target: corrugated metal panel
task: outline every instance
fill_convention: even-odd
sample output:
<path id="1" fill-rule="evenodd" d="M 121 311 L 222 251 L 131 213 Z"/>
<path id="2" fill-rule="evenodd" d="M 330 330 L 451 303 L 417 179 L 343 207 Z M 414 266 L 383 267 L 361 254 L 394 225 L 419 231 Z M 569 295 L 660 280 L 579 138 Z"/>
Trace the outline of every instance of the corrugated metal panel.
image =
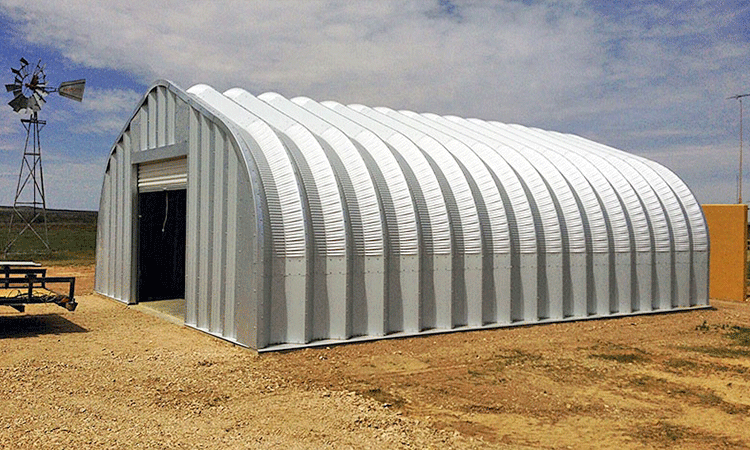
<path id="1" fill-rule="evenodd" d="M 520 222 L 518 226 L 519 231 L 520 247 L 522 253 L 537 253 L 542 248 L 546 251 L 558 253 L 562 250 L 561 232 L 554 202 L 546 185 L 538 172 L 528 161 L 525 157 L 506 145 L 489 137 L 486 130 L 479 123 L 452 116 L 446 118 L 454 124 L 460 132 L 485 145 L 488 150 L 495 154 L 495 162 L 503 171 L 507 165 L 507 171 L 514 173 L 520 184 L 521 192 L 513 192 L 514 197 L 524 196 L 530 206 L 532 224 Z M 524 214 L 519 217 L 525 218 Z"/>
<path id="2" fill-rule="evenodd" d="M 297 163 L 300 179 L 304 184 L 313 228 L 315 247 L 318 254 L 332 256 L 346 256 L 346 236 L 341 198 L 331 164 L 320 145 L 306 128 L 241 89 L 231 89 L 224 94 L 249 111 L 259 116 L 274 129 L 288 138 L 287 151 Z"/>
<path id="3" fill-rule="evenodd" d="M 140 149 L 152 149 L 158 147 L 157 140 L 157 116 L 158 112 L 157 99 L 159 87 L 156 87 L 155 89 L 148 93 L 148 99 L 144 109 L 145 115 L 145 122 L 144 120 L 145 131 L 144 136 L 146 140 L 145 146 Z"/>
<path id="4" fill-rule="evenodd" d="M 185 291 L 186 307 L 184 320 L 186 324 L 193 325 L 197 324 L 198 309 L 196 304 L 199 297 L 199 287 L 198 265 L 200 258 L 199 252 L 192 250 L 199 244 L 199 223 L 194 223 L 186 227 L 186 257 L 185 266 L 186 276 Z M 199 111 L 191 108 L 187 119 L 189 155 L 188 162 L 188 173 L 200 174 L 200 120 L 201 115 Z M 186 213 L 192 222 L 198 208 L 198 196 L 200 184 L 207 181 L 201 177 L 194 177 L 192 182 L 187 188 Z"/>
<path id="5" fill-rule="evenodd" d="M 339 129 L 351 139 L 360 145 L 360 152 L 369 163 L 368 170 L 373 171 L 373 176 L 380 192 L 381 199 L 386 217 L 386 221 L 389 225 L 392 250 L 396 255 L 416 255 L 418 251 L 418 236 L 416 216 L 409 189 L 403 173 L 396 160 L 383 141 L 377 137 L 374 133 L 342 115 L 310 99 L 296 97 L 293 101 Z"/>
<path id="6" fill-rule="evenodd" d="M 560 176 L 557 180 L 557 185 L 553 185 L 553 191 L 557 192 L 560 200 L 568 203 L 565 216 L 566 225 L 571 241 L 570 247 L 572 252 L 580 252 L 585 250 L 585 245 L 580 239 L 587 239 L 591 243 L 593 252 L 601 253 L 610 251 L 608 242 L 610 234 L 601 207 L 591 186 L 578 167 L 553 150 L 555 145 L 547 145 L 532 137 L 532 132 L 528 129 L 513 128 L 497 122 L 490 122 L 504 138 L 504 142 L 512 142 L 519 148 L 525 148 L 534 149 L 540 160 L 547 160 L 539 167 L 545 175 Z M 563 179 L 571 194 L 575 192 L 574 202 L 579 203 L 586 216 L 579 222 L 576 218 L 576 212 L 569 203 L 572 199 L 567 195 L 568 191 L 557 186 Z M 570 232 L 577 228 L 582 231 L 576 232 Z M 583 221 L 587 221 L 587 226 L 583 227 Z M 556 169 L 550 171 L 550 165 Z M 586 231 L 589 235 L 585 236 Z"/>
<path id="7" fill-rule="evenodd" d="M 236 342 L 241 338 L 243 343 L 257 342 L 237 333 L 240 324 L 253 318 L 236 316 L 236 277 L 249 277 L 246 267 L 238 268 L 238 261 L 248 261 L 236 239 L 237 228 L 245 229 L 237 223 L 237 203 L 251 195 L 244 191 L 239 199 L 236 189 L 238 179 L 230 180 L 230 175 L 239 176 L 231 167 L 249 163 L 236 146 L 238 130 L 225 118 L 220 119 L 207 113 L 211 106 L 199 100 L 193 106 L 207 109 L 186 114 L 189 155 L 188 161 L 189 179 L 187 196 L 186 277 L 186 310 L 185 323 L 208 333 Z M 262 300 L 262 296 L 247 291 L 244 296 L 258 302 Z"/>
<path id="8" fill-rule="evenodd" d="M 672 236 L 673 243 L 675 251 L 689 251 L 691 246 L 690 242 L 692 238 L 682 205 L 673 191 L 674 187 L 667 183 L 655 168 L 658 164 L 620 151 L 600 144 L 589 143 L 603 153 L 627 162 L 635 168 L 654 189 L 667 213 L 665 218 L 668 222 Z"/>
<path id="9" fill-rule="evenodd" d="M 439 178 L 454 228 L 458 229 L 454 231 L 456 247 L 456 252 L 467 254 L 481 254 L 481 236 L 478 215 L 475 202 L 467 179 L 460 167 L 451 155 L 440 142 L 407 123 L 408 118 L 395 111 L 384 108 L 371 109 L 366 107 L 358 106 L 356 110 L 366 115 L 401 133 L 415 143 L 418 147 L 429 160 Z"/>
<path id="10" fill-rule="evenodd" d="M 511 242 L 507 215 L 499 189 L 486 165 L 482 161 L 467 144 L 449 135 L 444 126 L 416 113 L 408 111 L 401 111 L 403 121 L 421 132 L 431 136 L 440 142 L 462 166 L 462 170 L 467 178 L 473 183 L 474 200 L 483 205 L 484 225 L 490 232 L 492 253 L 509 253 Z"/>
<path id="11" fill-rule="evenodd" d="M 538 170 L 540 174 L 544 174 L 544 179 L 550 190 L 554 199 L 561 230 L 561 240 L 565 233 L 567 236 L 567 242 L 561 241 L 559 245 L 555 245 L 552 251 L 568 251 L 576 253 L 586 252 L 586 236 L 581 213 L 570 186 L 557 167 L 533 147 L 517 147 L 518 152 L 524 154 L 532 165 Z"/>
<path id="12" fill-rule="evenodd" d="M 663 207 L 666 211 L 665 217 L 670 227 L 671 233 L 670 240 L 674 247 L 674 251 L 689 251 L 691 247 L 691 237 L 681 204 L 670 187 L 661 177 L 658 173 L 652 170 L 650 166 L 636 159 L 627 159 L 639 172 L 643 174 L 645 179 L 649 182 L 660 199 Z"/>
<path id="13" fill-rule="evenodd" d="M 339 130 L 288 100 L 275 93 L 267 93 L 258 97 L 306 127 L 322 141 L 328 144 L 324 149 L 332 162 L 341 184 L 341 188 L 347 201 L 347 211 L 352 227 L 354 247 L 354 253 L 369 256 L 383 256 L 383 233 L 381 212 L 372 178 L 362 157 L 349 139 Z"/>
<path id="14" fill-rule="evenodd" d="M 549 135 L 559 140 L 566 150 L 576 155 L 580 158 L 588 160 L 597 168 L 612 186 L 627 213 L 626 217 L 635 239 L 635 249 L 639 252 L 647 252 L 652 250 L 650 223 L 638 194 L 616 166 L 617 160 L 608 159 L 595 152 L 589 151 L 574 143 L 572 136 L 559 133 L 549 132 Z"/>
<path id="15" fill-rule="evenodd" d="M 628 161 L 627 156 L 624 152 L 613 153 L 606 151 L 602 152 L 602 146 L 573 135 L 565 135 L 569 139 L 575 141 L 580 148 L 589 150 L 589 153 L 607 155 L 610 162 L 614 162 L 613 167 L 623 175 L 633 188 L 645 210 L 654 242 L 654 248 L 660 252 L 669 252 L 672 242 L 670 237 L 669 222 L 659 198 L 649 183 L 639 171 Z M 649 250 L 653 247 L 649 246 Z"/>
<path id="16" fill-rule="evenodd" d="M 450 216 L 450 204 L 447 200 L 437 172 L 418 145 L 396 129 L 370 117 L 359 110 L 366 107 L 360 105 L 346 106 L 325 103 L 330 107 L 354 121 L 370 129 L 387 143 L 399 162 L 415 199 L 421 230 L 421 243 L 419 264 L 416 269 L 420 271 L 419 282 L 419 295 L 416 303 L 403 305 L 405 311 L 402 323 L 403 329 L 422 330 L 436 328 L 452 328 L 457 317 L 454 313 L 459 308 L 463 311 L 456 297 L 458 285 L 463 279 L 453 256 L 457 254 L 459 244 L 455 243 Z M 452 223 L 459 231 L 461 223 Z"/>
<path id="17" fill-rule="evenodd" d="M 469 146 L 488 168 L 495 182 L 500 188 L 501 197 L 505 196 L 504 205 L 508 217 L 510 237 L 510 242 L 504 244 L 500 243 L 495 245 L 507 245 L 522 253 L 536 253 L 537 249 L 536 226 L 534 217 L 526 190 L 518 175 L 502 156 L 485 143 L 477 140 L 479 136 L 456 121 L 430 114 L 425 116 L 444 127 L 444 131 Z"/>
<path id="18" fill-rule="evenodd" d="M 652 168 L 659 173 L 674 191 L 684 206 L 688 217 L 689 223 L 693 238 L 693 251 L 708 251 L 708 233 L 702 209 L 697 200 L 689 188 L 683 181 L 667 168 L 658 164 L 651 164 Z"/>
<path id="19" fill-rule="evenodd" d="M 592 236 L 595 252 L 608 251 L 607 240 L 612 239 L 614 243 L 614 250 L 618 252 L 629 252 L 631 247 L 630 236 L 627 217 L 617 193 L 609 182 L 597 167 L 588 160 L 570 149 L 567 144 L 550 133 L 546 133 L 539 129 L 529 128 L 522 134 L 515 129 L 508 127 L 509 131 L 521 142 L 532 141 L 542 146 L 549 152 L 556 154 L 555 161 L 567 168 L 561 172 L 567 176 L 569 172 L 576 179 L 570 183 L 574 189 L 583 189 L 584 193 L 578 194 L 582 197 L 587 213 L 587 217 L 591 217 Z M 593 204 L 594 200 L 600 203 L 602 213 L 596 212 Z M 590 190 L 584 182 L 578 180 L 577 172 L 590 183 Z M 607 224 L 606 228 L 598 225 L 600 220 L 604 220 Z M 558 158 L 564 158 L 569 164 L 563 163 Z M 495 123 L 498 127 L 502 125 Z"/>
<path id="20" fill-rule="evenodd" d="M 151 192 L 163 190 L 167 190 L 186 189 L 188 176 L 187 157 L 176 159 L 144 163 L 138 164 L 138 188 L 139 192 Z"/>
<path id="21" fill-rule="evenodd" d="M 339 191 L 343 199 L 347 239 L 347 256 L 345 262 L 329 258 L 326 269 L 330 273 L 327 294 L 333 293 L 338 282 L 345 282 L 346 296 L 339 301 L 327 300 L 331 314 L 325 319 L 329 324 L 331 334 L 348 337 L 354 335 L 370 334 L 381 335 L 386 332 L 385 311 L 388 302 L 386 284 L 384 218 L 371 173 L 355 144 L 340 130 L 294 103 L 274 93 L 267 93 L 257 97 L 301 125 L 314 135 L 331 163 L 335 173 Z M 341 279 L 344 266 L 346 270 L 345 280 Z"/>
<path id="22" fill-rule="evenodd" d="M 210 87 L 203 85 L 196 85 L 187 91 L 220 111 L 239 127 L 249 133 L 250 137 L 257 143 L 260 171 L 266 191 L 269 211 L 271 218 L 271 230 L 275 250 L 279 255 L 289 257 L 304 257 L 306 245 L 301 195 L 289 155 L 278 137 L 268 125 L 246 109 L 241 107 Z"/>
<path id="23" fill-rule="evenodd" d="M 188 302 L 187 308 L 195 308 L 196 321 L 192 324 L 199 329 L 209 332 L 209 305 L 213 295 L 213 284 L 219 281 L 210 278 L 212 265 L 211 257 L 213 232 L 211 233 L 212 220 L 215 213 L 211 200 L 212 188 L 218 183 L 213 178 L 212 156 L 214 152 L 212 134 L 216 128 L 210 117 L 200 114 L 195 125 L 198 130 L 198 152 L 194 157 L 199 160 L 198 171 L 201 175 L 202 181 L 192 187 L 197 191 L 196 202 L 193 209 L 196 213 L 195 222 L 198 231 L 197 236 L 197 242 L 187 246 L 198 255 L 196 272 L 198 284 L 197 296 L 192 302 Z"/>
<path id="24" fill-rule="evenodd" d="M 422 232 L 423 249 L 433 255 L 451 255 L 451 236 L 447 205 L 435 173 L 424 156 L 412 142 L 401 134 L 377 121 L 372 119 L 356 110 L 360 107 L 356 105 L 348 107 L 332 102 L 326 102 L 322 104 L 364 127 L 369 129 L 387 144 L 400 164 L 414 195 L 418 213 L 421 217 L 419 221 Z M 416 247 L 415 243 L 410 247 Z"/>
<path id="25" fill-rule="evenodd" d="M 534 163 L 525 153 L 511 147 L 501 138 L 489 123 L 476 119 L 460 120 L 460 123 L 475 132 L 485 142 L 496 149 L 518 173 L 535 199 L 536 211 L 543 226 L 542 230 L 543 236 L 542 240 L 545 252 L 558 253 L 562 252 L 562 232 L 555 202 L 554 194 Z"/>

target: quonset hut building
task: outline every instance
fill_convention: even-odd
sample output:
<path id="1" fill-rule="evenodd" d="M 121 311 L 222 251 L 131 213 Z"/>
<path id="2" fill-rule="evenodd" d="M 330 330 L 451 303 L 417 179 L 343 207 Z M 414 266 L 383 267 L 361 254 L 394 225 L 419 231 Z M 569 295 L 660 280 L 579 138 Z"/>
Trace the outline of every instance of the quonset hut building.
<path id="1" fill-rule="evenodd" d="M 708 234 L 702 211 L 688 187 L 673 173 L 657 163 L 573 135 L 487 121 L 284 97 L 270 92 L 256 97 L 238 88 L 221 93 L 203 84 L 185 90 L 162 80 L 149 89 L 112 147 L 100 195 L 95 291 L 128 304 L 163 298 L 185 299 L 184 324 L 260 351 L 388 337 L 708 307 Z"/>

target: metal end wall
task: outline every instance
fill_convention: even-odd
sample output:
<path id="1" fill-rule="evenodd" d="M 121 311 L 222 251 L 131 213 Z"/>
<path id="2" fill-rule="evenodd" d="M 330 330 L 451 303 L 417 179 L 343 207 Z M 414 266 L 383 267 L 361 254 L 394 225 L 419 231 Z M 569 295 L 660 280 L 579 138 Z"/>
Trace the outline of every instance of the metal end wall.
<path id="1" fill-rule="evenodd" d="M 502 123 L 296 98 L 291 100 L 270 92 L 256 97 L 239 88 L 220 93 L 202 84 L 185 91 L 161 81 L 148 92 L 114 146 L 105 175 L 99 218 L 96 291 L 125 302 L 134 302 L 137 282 L 135 211 L 137 200 L 136 165 L 182 155 L 187 158 L 186 324 L 260 350 L 444 331 L 646 313 L 707 306 L 708 302 L 708 235 L 702 211 L 688 188 L 674 173 L 656 163 L 575 136 Z"/>

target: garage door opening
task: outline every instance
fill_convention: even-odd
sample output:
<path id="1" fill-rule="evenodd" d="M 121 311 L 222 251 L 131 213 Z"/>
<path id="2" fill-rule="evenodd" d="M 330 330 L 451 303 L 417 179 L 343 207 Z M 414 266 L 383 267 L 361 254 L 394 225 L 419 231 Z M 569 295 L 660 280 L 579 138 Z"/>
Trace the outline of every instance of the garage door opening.
<path id="1" fill-rule="evenodd" d="M 139 227 L 138 302 L 150 302 L 149 306 L 155 307 L 158 301 L 168 309 L 165 313 L 174 313 L 184 320 L 185 275 L 186 219 L 186 190 L 169 190 L 165 191 L 139 193 Z"/>

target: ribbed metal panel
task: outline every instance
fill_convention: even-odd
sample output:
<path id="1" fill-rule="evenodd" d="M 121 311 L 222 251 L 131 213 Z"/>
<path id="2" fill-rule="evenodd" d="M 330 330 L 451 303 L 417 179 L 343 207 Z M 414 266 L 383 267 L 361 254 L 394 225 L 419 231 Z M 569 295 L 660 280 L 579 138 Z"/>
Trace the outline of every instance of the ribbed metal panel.
<path id="1" fill-rule="evenodd" d="M 328 144 L 324 149 L 332 152 L 328 156 L 336 170 L 344 196 L 347 200 L 347 211 L 353 231 L 354 253 L 369 256 L 383 256 L 383 220 L 378 202 L 374 184 L 366 165 L 353 143 L 341 131 L 276 93 L 267 93 L 258 97 L 293 119 L 299 122 L 316 135 L 318 139 Z"/>
<path id="2" fill-rule="evenodd" d="M 445 200 L 438 180 L 429 163 L 415 144 L 400 133 L 370 118 L 356 110 L 360 107 L 356 105 L 348 107 L 332 102 L 323 102 L 324 105 L 364 127 L 369 129 L 387 144 L 400 164 L 413 193 L 418 213 L 422 216 L 419 220 L 422 235 L 424 250 L 431 254 L 438 255 L 451 255 L 451 236 L 447 204 Z"/>
<path id="3" fill-rule="evenodd" d="M 549 176 L 553 189 L 558 195 L 558 200 L 566 206 L 563 207 L 565 221 L 570 241 L 570 252 L 581 252 L 587 249 L 582 239 L 590 241 L 593 252 L 600 253 L 609 251 L 608 239 L 611 234 L 606 225 L 603 213 L 593 189 L 577 166 L 571 163 L 552 149 L 554 145 L 546 145 L 538 140 L 531 138 L 531 133 L 529 129 L 518 130 L 497 122 L 491 122 L 505 142 L 513 143 L 514 147 L 531 149 L 535 152 L 540 163 L 540 169 L 544 171 L 545 176 Z M 577 220 L 577 212 L 572 206 L 571 201 L 576 203 L 582 209 L 585 216 L 581 220 Z M 560 186 L 563 181 L 568 189 Z M 588 226 L 583 225 L 584 220 Z"/>
<path id="4" fill-rule="evenodd" d="M 297 161 L 296 169 L 304 186 L 310 210 L 309 214 L 313 225 L 315 246 L 319 254 L 330 256 L 346 256 L 346 237 L 342 201 L 331 164 L 320 145 L 312 134 L 302 125 L 241 89 L 231 89 L 224 94 L 252 113 L 257 114 L 277 132 L 285 135 L 287 139 L 286 147 L 293 160 Z"/>
<path id="5" fill-rule="evenodd" d="M 589 151 L 580 145 L 575 145 L 573 136 L 559 133 L 549 132 L 549 135 L 559 140 L 566 150 L 576 155 L 581 159 L 586 159 L 599 169 L 607 182 L 611 184 L 624 208 L 627 212 L 626 218 L 635 240 L 635 249 L 640 252 L 647 252 L 652 250 L 651 229 L 648 217 L 638 194 L 616 166 L 618 160 L 605 158 L 596 152 Z"/>
<path id="6" fill-rule="evenodd" d="M 558 168 L 546 157 L 532 147 L 524 147 L 516 149 L 521 153 L 525 154 L 530 163 L 544 176 L 545 182 L 552 193 L 557 211 L 557 216 L 560 221 L 561 239 L 563 239 L 563 235 L 567 235 L 567 242 L 563 241 L 553 247 L 553 251 L 567 251 L 577 253 L 585 252 L 587 236 L 580 210 L 569 184 Z"/>
<path id="7" fill-rule="evenodd" d="M 409 119 L 397 112 L 386 108 L 378 108 L 374 109 L 358 106 L 358 111 L 391 128 L 401 133 L 415 143 L 432 164 L 441 184 L 453 225 L 457 252 L 467 254 L 481 254 L 481 236 L 478 215 L 475 202 L 468 182 L 465 175 L 455 160 L 440 142 L 407 123 Z"/>
<path id="8" fill-rule="evenodd" d="M 671 188 L 661 177 L 661 176 L 648 165 L 637 159 L 632 159 L 628 158 L 627 160 L 637 170 L 644 175 L 644 178 L 649 182 L 660 199 L 662 205 L 666 212 L 665 218 L 669 223 L 671 234 L 670 239 L 673 245 L 674 251 L 687 251 L 691 250 L 691 237 L 682 206 Z"/>
<path id="9" fill-rule="evenodd" d="M 555 159 L 555 163 L 566 168 L 561 171 L 564 175 L 573 177 L 571 188 L 584 191 L 578 194 L 582 199 L 592 231 L 593 248 L 595 252 L 601 252 L 608 251 L 607 241 L 611 239 L 614 243 L 614 251 L 619 252 L 630 252 L 631 244 L 627 217 L 620 199 L 610 183 L 597 167 L 588 160 L 570 149 L 564 141 L 557 138 L 551 134 L 535 128 L 527 128 L 523 134 L 513 127 L 506 127 L 515 139 L 522 143 L 531 142 L 541 146 L 549 153 L 553 153 L 558 156 L 547 156 Z M 579 173 L 587 180 L 588 185 L 578 178 Z M 594 201 L 600 204 L 601 212 L 597 212 Z M 606 221 L 607 226 L 601 226 L 600 220 Z M 558 158 L 564 158 L 568 163 L 563 162 Z M 498 128 L 502 124 L 495 123 Z"/>
<path id="10" fill-rule="evenodd" d="M 265 122 L 208 86 L 196 85 L 187 91 L 224 114 L 240 128 L 246 131 L 257 144 L 260 158 L 258 160 L 260 173 L 267 195 L 269 213 L 271 220 L 270 226 L 275 250 L 278 254 L 288 257 L 301 257 L 305 255 L 306 245 L 301 195 L 289 155 L 276 134 Z"/>
<path id="11" fill-rule="evenodd" d="M 566 138 L 576 142 L 580 148 L 594 154 L 603 155 L 602 158 L 610 161 L 615 170 L 619 171 L 626 180 L 630 183 L 644 208 L 654 243 L 653 247 L 649 245 L 648 250 L 654 248 L 660 252 L 669 252 L 672 244 L 670 233 L 670 224 L 666 215 L 660 199 L 648 181 L 630 162 L 627 154 L 623 152 L 610 152 L 608 148 L 576 136 L 567 134 Z"/>
<path id="12" fill-rule="evenodd" d="M 418 251 L 418 231 L 415 210 L 405 177 L 398 163 L 383 141 L 377 137 L 374 133 L 342 115 L 308 98 L 297 98 L 292 101 L 318 116 L 346 134 L 353 141 L 358 143 L 361 154 L 366 161 L 378 187 L 386 218 L 390 230 L 389 237 L 392 247 L 391 251 L 396 255 L 416 255 Z"/>
<path id="13" fill-rule="evenodd" d="M 508 220 L 508 215 L 504 207 L 501 194 L 488 168 L 468 145 L 451 136 L 444 126 L 416 113 L 408 111 L 401 111 L 399 119 L 423 133 L 432 137 L 441 143 L 461 165 L 465 175 L 473 184 L 472 189 L 475 201 L 482 204 L 483 213 L 478 211 L 485 228 L 489 230 L 490 245 L 493 253 L 509 253 L 511 241 Z M 394 115 L 391 110 L 389 114 Z"/>
<path id="14" fill-rule="evenodd" d="M 510 242 L 504 244 L 522 253 L 535 253 L 537 249 L 536 227 L 533 214 L 526 189 L 518 175 L 502 156 L 486 144 L 480 141 L 481 137 L 456 121 L 430 114 L 426 116 L 431 120 L 443 126 L 443 131 L 458 140 L 465 143 L 482 161 L 486 165 L 499 189 L 508 218 L 510 237 Z"/>
<path id="15" fill-rule="evenodd" d="M 589 143 L 595 148 L 606 154 L 624 161 L 634 167 L 652 187 L 658 196 L 663 207 L 667 213 L 665 218 L 669 223 L 675 251 L 690 251 L 692 236 L 689 229 L 689 225 L 686 221 L 685 212 L 681 203 L 674 191 L 675 187 L 670 186 L 655 168 L 658 164 L 597 143 Z"/>
<path id="16" fill-rule="evenodd" d="M 523 197 L 528 202 L 531 215 L 526 222 L 520 222 L 518 227 L 521 253 L 537 253 L 541 247 L 546 251 L 557 253 L 561 251 L 561 232 L 554 202 L 546 185 L 538 172 L 528 161 L 525 157 L 503 143 L 489 137 L 486 130 L 479 124 L 473 121 L 451 116 L 446 118 L 455 125 L 461 133 L 485 145 L 488 150 L 495 154 L 495 163 L 505 171 L 514 173 L 519 182 L 520 191 L 512 191 L 514 197 Z M 527 218 L 524 214 L 520 218 Z"/>
<path id="17" fill-rule="evenodd" d="M 274 92 L 255 96 L 239 88 L 221 93 L 201 84 L 184 91 L 168 82 L 158 82 L 146 93 L 113 146 L 104 176 L 97 234 L 96 291 L 129 304 L 137 301 L 137 194 L 158 189 L 187 189 L 185 285 L 186 325 L 261 351 L 426 333 L 622 315 L 707 306 L 708 237 L 702 210 L 688 188 L 675 174 L 657 163 L 572 135 L 482 120 L 315 101 L 300 97 L 291 101 Z"/>
<path id="18" fill-rule="evenodd" d="M 649 161 L 652 168 L 661 175 L 671 188 L 673 189 L 685 208 L 693 238 L 693 250 L 703 252 L 708 251 L 708 233 L 702 209 L 689 188 L 683 181 L 667 168 Z"/>
<path id="19" fill-rule="evenodd" d="M 478 119 L 460 120 L 460 123 L 478 134 L 484 142 L 493 147 L 501 154 L 506 157 L 509 163 L 526 183 L 527 188 L 535 198 L 536 211 L 543 226 L 542 230 L 545 253 L 560 253 L 563 249 L 563 243 L 562 232 L 556 204 L 555 194 L 535 163 L 540 164 L 533 156 L 512 147 L 508 143 L 503 141 L 491 124 Z M 566 207 L 565 212 L 570 212 Z M 557 184 L 562 186 L 562 182 Z"/>

